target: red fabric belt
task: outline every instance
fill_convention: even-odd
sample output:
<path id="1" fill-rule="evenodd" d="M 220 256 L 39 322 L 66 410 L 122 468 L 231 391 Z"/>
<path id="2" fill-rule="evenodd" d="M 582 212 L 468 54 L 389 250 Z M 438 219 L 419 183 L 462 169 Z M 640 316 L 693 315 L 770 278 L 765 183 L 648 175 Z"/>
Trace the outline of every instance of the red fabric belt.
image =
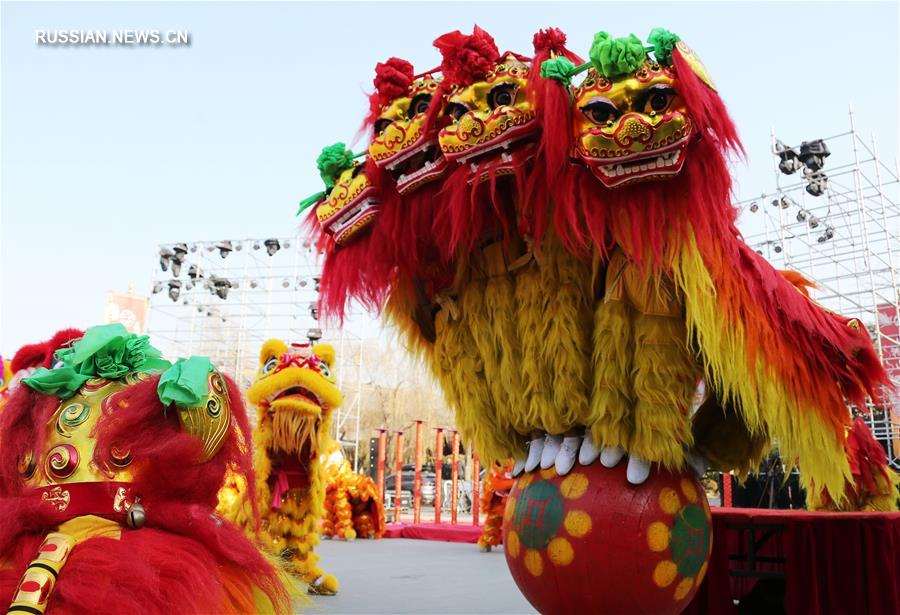
<path id="1" fill-rule="evenodd" d="M 33 489 L 31 497 L 42 502 L 56 520 L 60 522 L 87 515 L 95 515 L 124 523 L 128 512 L 133 504 L 140 499 L 133 492 L 133 484 L 124 482 L 92 482 L 88 483 L 73 483 L 54 485 Z"/>

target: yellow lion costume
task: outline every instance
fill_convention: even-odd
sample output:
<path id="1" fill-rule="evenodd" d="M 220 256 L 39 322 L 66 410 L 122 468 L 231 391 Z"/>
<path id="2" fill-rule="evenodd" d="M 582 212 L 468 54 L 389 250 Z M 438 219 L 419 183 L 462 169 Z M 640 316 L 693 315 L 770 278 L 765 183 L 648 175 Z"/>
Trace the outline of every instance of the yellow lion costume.
<path id="1" fill-rule="evenodd" d="M 293 572 L 308 584 L 310 594 L 331 595 L 337 593 L 338 583 L 335 577 L 324 573 L 317 563 L 319 558 L 313 549 L 319 542 L 318 527 L 324 511 L 325 483 L 321 457 L 328 447 L 331 412 L 342 404 L 342 397 L 331 371 L 334 360 L 334 348 L 327 344 L 287 344 L 275 338 L 264 343 L 260 353 L 260 367 L 255 381 L 247 391 L 247 399 L 256 408 L 258 423 L 254 435 L 256 490 L 262 521 L 260 532 L 266 547 L 288 559 Z M 219 511 L 252 535 L 255 531 L 248 514 L 246 486 L 235 480 L 220 493 Z"/>
<path id="2" fill-rule="evenodd" d="M 337 442 L 332 441 L 329 446 L 329 454 L 325 464 L 326 487 L 325 504 L 325 517 L 322 524 L 322 536 L 346 540 L 353 540 L 358 537 L 376 539 L 383 537 L 385 526 L 385 515 L 383 502 L 371 477 L 353 472 L 348 461 L 343 455 Z"/>

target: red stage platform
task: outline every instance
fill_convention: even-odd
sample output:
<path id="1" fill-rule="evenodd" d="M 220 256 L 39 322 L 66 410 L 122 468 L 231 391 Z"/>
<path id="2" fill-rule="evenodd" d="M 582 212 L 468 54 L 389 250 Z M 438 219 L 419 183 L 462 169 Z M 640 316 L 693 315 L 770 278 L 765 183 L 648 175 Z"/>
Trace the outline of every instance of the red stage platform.
<path id="1" fill-rule="evenodd" d="M 686 612 L 693 615 L 725 615 L 738 613 L 733 600 L 745 598 L 759 581 L 784 585 L 784 606 L 788 615 L 848 614 L 893 615 L 900 613 L 900 513 L 819 513 L 804 511 L 713 508 L 714 544 L 706 579 Z M 401 524 L 388 524 L 385 537 L 475 543 L 481 532 L 481 526 L 441 524 Z"/>
<path id="2" fill-rule="evenodd" d="M 385 538 L 403 538 L 466 543 L 476 543 L 482 531 L 482 526 L 474 526 L 470 524 L 458 524 L 454 525 L 446 523 L 439 524 L 429 523 L 412 524 L 398 523 L 392 523 L 386 525 Z"/>

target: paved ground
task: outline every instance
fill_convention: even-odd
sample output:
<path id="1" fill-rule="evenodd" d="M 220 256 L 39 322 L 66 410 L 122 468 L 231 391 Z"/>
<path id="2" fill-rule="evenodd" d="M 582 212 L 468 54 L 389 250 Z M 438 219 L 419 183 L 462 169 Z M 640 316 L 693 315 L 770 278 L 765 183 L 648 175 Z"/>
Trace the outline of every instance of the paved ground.
<path id="1" fill-rule="evenodd" d="M 324 540 L 317 550 L 321 555 L 320 563 L 323 569 L 336 575 L 340 583 L 340 593 L 335 597 L 315 597 L 315 609 L 303 609 L 310 613 L 370 614 L 375 615 L 400 613 L 441 614 L 529 614 L 536 613 L 519 592 L 508 571 L 502 550 L 484 554 L 479 552 L 477 545 L 405 539 L 383 539 L 377 541 L 359 540 L 352 543 Z"/>

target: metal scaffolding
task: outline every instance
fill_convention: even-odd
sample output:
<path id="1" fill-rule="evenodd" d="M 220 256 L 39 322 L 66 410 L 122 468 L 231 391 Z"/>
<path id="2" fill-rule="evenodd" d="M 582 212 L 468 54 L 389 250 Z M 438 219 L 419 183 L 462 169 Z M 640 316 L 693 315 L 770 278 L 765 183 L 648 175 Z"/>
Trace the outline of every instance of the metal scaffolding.
<path id="1" fill-rule="evenodd" d="M 296 237 L 182 242 L 160 244 L 153 277 L 148 330 L 155 343 L 167 357 L 209 356 L 218 367 L 233 377 L 243 389 L 250 385 L 258 369 L 259 351 L 264 341 L 274 337 L 290 342 L 305 341 L 316 335 L 335 346 L 337 364 L 334 369 L 345 403 L 332 414 L 332 427 L 335 439 L 348 451 L 352 450 L 355 464 L 358 452 L 363 346 L 363 336 L 352 325 L 331 329 L 319 325 L 317 307 L 321 269 L 317 262 L 318 254 L 308 238 Z"/>
<path id="2" fill-rule="evenodd" d="M 896 387 L 900 382 L 900 340 L 898 334 L 900 283 L 900 202 L 898 191 L 900 173 L 880 160 L 875 137 L 865 140 L 856 129 L 853 112 L 849 111 L 849 130 L 817 141 L 825 144 L 827 161 L 820 169 L 809 169 L 797 162 L 794 169 L 789 161 L 797 153 L 815 151 L 814 141 L 787 147 L 772 133 L 772 151 L 774 158 L 774 190 L 737 203 L 742 210 L 741 224 L 747 243 L 779 268 L 797 270 L 817 284 L 811 294 L 815 300 L 827 308 L 846 316 L 858 318 L 868 329 Z M 895 389 L 885 406 L 863 408 L 875 436 L 885 446 L 889 460 L 895 468 L 900 468 L 900 402 Z"/>

